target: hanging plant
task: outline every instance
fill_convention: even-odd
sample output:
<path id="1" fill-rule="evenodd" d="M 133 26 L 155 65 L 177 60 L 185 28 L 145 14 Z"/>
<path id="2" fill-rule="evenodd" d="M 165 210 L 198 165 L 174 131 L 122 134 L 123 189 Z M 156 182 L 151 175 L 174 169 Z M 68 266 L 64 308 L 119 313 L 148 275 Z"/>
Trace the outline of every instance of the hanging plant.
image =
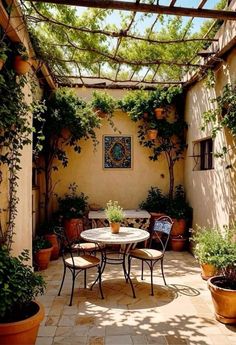
<path id="1" fill-rule="evenodd" d="M 7 59 L 7 53 L 8 49 L 6 44 L 4 43 L 6 42 L 0 42 L 0 71 L 1 71 Z"/>
<path id="2" fill-rule="evenodd" d="M 24 75 L 28 73 L 31 67 L 31 61 L 29 58 L 29 56 L 25 47 L 22 43 L 18 43 L 15 47 L 16 55 L 14 59 L 13 65 L 15 70 L 18 75 Z"/>

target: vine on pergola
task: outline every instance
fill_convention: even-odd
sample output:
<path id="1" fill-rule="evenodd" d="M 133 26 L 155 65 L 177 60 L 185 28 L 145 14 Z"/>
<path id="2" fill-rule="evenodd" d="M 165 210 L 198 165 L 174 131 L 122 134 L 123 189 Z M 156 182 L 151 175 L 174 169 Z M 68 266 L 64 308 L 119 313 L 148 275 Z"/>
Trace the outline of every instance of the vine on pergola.
<path id="1" fill-rule="evenodd" d="M 84 85 L 90 83 L 93 78 L 93 84 L 107 83 L 111 86 L 117 84 L 126 88 L 127 84 L 137 87 L 155 87 L 158 83 L 175 84 L 181 84 L 182 77 L 189 71 L 193 71 L 200 68 L 204 70 L 209 66 L 202 65 L 198 60 L 197 52 L 205 48 L 215 41 L 214 36 L 221 22 L 210 20 L 206 21 L 198 32 L 192 32 L 193 18 L 185 21 L 184 17 L 175 16 L 157 15 L 153 22 L 153 15 L 122 11 L 120 15 L 122 19 L 120 25 L 111 23 L 109 19 L 115 16 L 114 11 L 101 9 L 87 9 L 79 16 L 76 7 L 38 2 L 34 3 L 22 1 L 22 7 L 31 35 L 37 58 L 40 57 L 47 62 L 57 82 L 64 84 Z M 142 22 L 149 20 L 150 24 L 141 32 Z M 224 8 L 227 0 L 221 0 L 217 8 Z M 201 1 L 197 8 L 201 9 L 207 1 Z"/>

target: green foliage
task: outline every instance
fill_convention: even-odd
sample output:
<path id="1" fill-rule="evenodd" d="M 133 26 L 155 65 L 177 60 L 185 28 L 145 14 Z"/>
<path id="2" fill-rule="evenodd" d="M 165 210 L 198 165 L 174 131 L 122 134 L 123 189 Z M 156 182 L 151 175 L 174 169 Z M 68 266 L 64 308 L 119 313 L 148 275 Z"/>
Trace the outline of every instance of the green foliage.
<path id="1" fill-rule="evenodd" d="M 236 282 L 236 229 L 234 224 L 232 227 L 225 227 L 222 232 L 215 228 L 198 228 L 194 233 L 192 237 L 195 244 L 194 252 L 197 258 L 200 263 L 208 263 L 214 265 L 223 275 L 232 280 Z"/>
<path id="2" fill-rule="evenodd" d="M 18 317 L 28 304 L 38 295 L 44 293 L 45 287 L 45 282 L 41 276 L 33 272 L 31 267 L 27 266 L 25 262 L 29 260 L 29 254 L 27 250 L 25 250 L 17 257 L 11 256 L 7 248 L 3 246 L 0 246 L 0 323 L 13 321 L 18 319 Z"/>
<path id="3" fill-rule="evenodd" d="M 8 56 L 7 55 L 8 50 L 9 50 L 5 42 L 0 42 L 0 61 L 1 59 L 4 63 L 6 61 Z"/>
<path id="4" fill-rule="evenodd" d="M 141 209 L 144 209 L 150 212 L 165 212 L 167 205 L 167 198 L 166 198 L 158 187 L 151 187 L 149 191 L 148 190 L 148 195 L 146 200 L 141 202 L 141 204 L 139 205 Z"/>
<path id="5" fill-rule="evenodd" d="M 33 252 L 36 253 L 42 249 L 47 249 L 52 247 L 52 245 L 50 241 L 41 236 L 37 236 L 33 241 Z"/>
<path id="6" fill-rule="evenodd" d="M 114 112 L 116 104 L 115 100 L 109 94 L 105 92 L 100 92 L 94 91 L 92 96 L 91 105 L 94 110 L 99 110 L 104 113 L 110 116 L 112 116 L 113 112 Z"/>
<path id="7" fill-rule="evenodd" d="M 14 53 L 21 56 L 22 60 L 26 61 L 29 60 L 29 56 L 25 47 L 22 43 L 18 43 L 13 47 L 13 51 L 16 52 Z"/>
<path id="8" fill-rule="evenodd" d="M 124 214 L 123 209 L 118 203 L 118 201 L 111 201 L 111 200 L 106 204 L 105 213 L 106 217 L 109 221 L 111 223 L 119 222 L 119 223 L 123 221 L 124 217 Z"/>
<path id="9" fill-rule="evenodd" d="M 74 183 L 73 183 L 69 185 L 69 193 L 65 194 L 66 195 L 62 198 L 58 198 L 59 208 L 58 213 L 64 217 L 66 219 L 79 218 L 83 217 L 88 207 L 88 201 L 87 203 L 88 198 L 85 194 L 81 192 L 79 195 L 77 192 L 78 186 Z"/>

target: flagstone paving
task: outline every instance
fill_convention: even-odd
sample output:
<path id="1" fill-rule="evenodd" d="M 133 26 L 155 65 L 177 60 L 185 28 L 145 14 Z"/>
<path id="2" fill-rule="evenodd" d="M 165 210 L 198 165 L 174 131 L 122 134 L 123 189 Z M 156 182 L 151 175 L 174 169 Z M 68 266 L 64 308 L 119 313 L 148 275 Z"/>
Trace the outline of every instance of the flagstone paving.
<path id="1" fill-rule="evenodd" d="M 63 265 L 60 257 L 57 261 L 51 261 L 49 268 L 43 274 L 47 282 L 47 290 L 45 295 L 39 298 L 45 307 L 45 317 L 40 327 L 36 345 L 150 345 L 236 345 L 236 327 L 223 325 L 215 320 L 211 297 L 207 287 L 207 283 L 201 279 L 199 267 L 192 255 L 187 252 L 177 252 L 167 251 L 165 259 L 165 269 L 167 286 L 163 285 L 163 281 L 160 272 L 160 266 L 156 266 L 154 282 L 155 286 L 155 295 L 150 297 L 150 272 L 146 266 L 144 281 L 140 280 L 140 262 L 134 261 L 132 268 L 132 278 L 135 288 L 137 299 L 133 298 L 130 286 L 125 281 L 120 266 L 107 265 L 106 269 L 103 275 L 103 290 L 105 299 L 101 301 L 99 293 L 98 286 L 94 286 L 93 292 L 89 288 L 96 275 L 96 270 L 88 270 L 88 288 L 83 290 L 83 273 L 76 281 L 73 305 L 68 307 L 71 287 L 71 277 L 68 271 L 61 296 L 57 296 L 61 279 Z"/>

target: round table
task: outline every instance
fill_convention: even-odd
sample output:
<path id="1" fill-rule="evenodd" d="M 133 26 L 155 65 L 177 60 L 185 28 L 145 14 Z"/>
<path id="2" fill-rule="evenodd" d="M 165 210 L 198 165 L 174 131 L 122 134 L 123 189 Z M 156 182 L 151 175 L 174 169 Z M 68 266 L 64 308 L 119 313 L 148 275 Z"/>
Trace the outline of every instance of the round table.
<path id="1" fill-rule="evenodd" d="M 82 239 L 88 242 L 98 243 L 101 247 L 102 261 L 102 274 L 107 264 L 122 264 L 125 278 L 126 282 L 129 282 L 131 286 L 134 298 L 135 298 L 135 294 L 129 270 L 127 272 L 125 260 L 129 250 L 134 248 L 137 243 L 145 241 L 149 238 L 150 234 L 145 230 L 129 227 L 121 227 L 118 234 L 112 234 L 109 227 L 102 228 L 95 228 L 83 231 L 80 235 Z M 106 245 L 120 245 L 121 247 L 119 251 L 108 252 Z M 112 257 L 109 257 L 109 254 L 119 254 L 120 257 L 116 258 Z M 95 281 L 93 285 L 97 282 Z"/>

